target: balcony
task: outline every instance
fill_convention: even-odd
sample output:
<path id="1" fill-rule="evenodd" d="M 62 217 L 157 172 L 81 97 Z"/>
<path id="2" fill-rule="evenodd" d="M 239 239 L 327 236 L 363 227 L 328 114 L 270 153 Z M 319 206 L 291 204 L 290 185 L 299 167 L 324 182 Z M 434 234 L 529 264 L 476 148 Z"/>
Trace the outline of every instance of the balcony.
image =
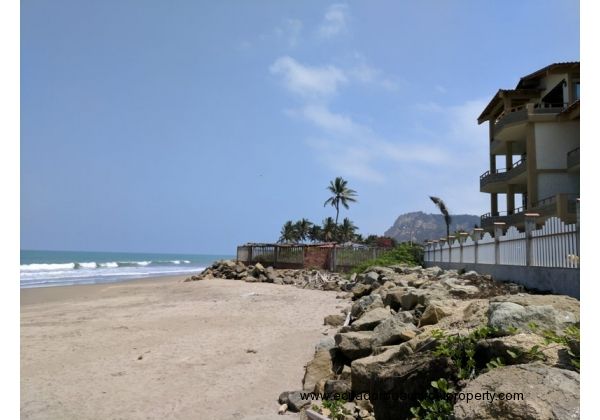
<path id="1" fill-rule="evenodd" d="M 578 194 L 570 194 L 560 193 L 538 201 L 529 210 L 523 207 L 517 208 L 511 212 L 507 212 L 487 213 L 481 216 L 481 227 L 487 230 L 493 229 L 493 224 L 499 222 L 506 223 L 506 226 L 515 226 L 522 229 L 525 218 L 525 213 L 535 213 L 539 214 L 537 222 L 541 223 L 546 219 L 554 216 L 559 217 L 564 223 L 574 223 L 577 218 L 577 206 Z"/>
<path id="2" fill-rule="evenodd" d="M 499 169 L 495 171 L 487 171 L 480 176 L 480 192 L 506 192 L 507 184 L 526 184 L 526 173 L 527 165 L 526 158 L 523 158 L 513 164 L 512 168 L 506 169 Z"/>
<path id="3" fill-rule="evenodd" d="M 579 147 L 573 150 L 572 150 L 567 153 L 567 167 L 568 171 L 573 172 L 579 172 L 580 164 L 580 149 Z"/>
<path id="4" fill-rule="evenodd" d="M 495 121 L 493 131 L 495 139 L 503 141 L 524 139 L 526 135 L 525 122 L 540 120 L 547 120 L 544 116 L 553 116 L 558 114 L 568 107 L 569 103 L 548 103 L 542 102 L 540 103 L 531 103 L 512 108 L 503 112 L 498 117 Z"/>

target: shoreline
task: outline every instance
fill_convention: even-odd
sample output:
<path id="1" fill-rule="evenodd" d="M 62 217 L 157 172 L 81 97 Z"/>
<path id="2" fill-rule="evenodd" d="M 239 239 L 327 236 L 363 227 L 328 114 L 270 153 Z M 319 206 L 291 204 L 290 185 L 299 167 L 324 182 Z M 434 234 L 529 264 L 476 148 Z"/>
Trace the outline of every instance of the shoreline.
<path id="1" fill-rule="evenodd" d="M 129 284 L 135 284 L 144 285 L 145 283 L 154 284 L 158 282 L 173 283 L 182 282 L 189 274 L 175 276 L 165 276 L 145 277 L 126 279 L 118 281 L 87 284 L 81 284 L 61 285 L 20 288 L 21 305 L 27 305 L 81 298 L 98 293 L 109 288 L 120 285 Z"/>
<path id="2" fill-rule="evenodd" d="M 336 298 L 337 293 L 268 284 L 215 279 L 196 282 L 183 282 L 182 276 L 150 280 L 146 278 L 118 283 L 21 289 L 21 418 L 212 418 L 235 419 L 282 419 L 277 413 L 277 398 L 281 390 L 300 387 L 304 366 L 314 355 L 314 346 L 321 338 L 332 335 L 336 330 L 323 325 L 323 318 L 346 303 Z"/>

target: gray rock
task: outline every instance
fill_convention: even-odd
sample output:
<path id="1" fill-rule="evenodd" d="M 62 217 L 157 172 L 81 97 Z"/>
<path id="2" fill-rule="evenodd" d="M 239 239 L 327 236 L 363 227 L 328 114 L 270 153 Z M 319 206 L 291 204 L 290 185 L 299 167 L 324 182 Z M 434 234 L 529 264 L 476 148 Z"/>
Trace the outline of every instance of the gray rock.
<path id="1" fill-rule="evenodd" d="M 540 333 L 547 329 L 558 333 L 562 333 L 566 327 L 577 324 L 579 320 L 578 316 L 569 311 L 560 310 L 548 305 L 540 306 L 523 306 L 513 302 L 490 302 L 488 317 L 488 326 L 497 328 L 502 332 L 509 332 L 510 327 L 515 327 L 522 331 L 526 331 L 530 330 L 529 324 L 533 322 L 538 326 Z"/>
<path id="2" fill-rule="evenodd" d="M 384 307 L 383 302 L 381 298 L 378 294 L 371 294 L 373 295 L 364 296 L 359 299 L 352 305 L 351 312 L 352 317 L 356 319 L 360 317 L 364 313 L 379 307 Z"/>
<path id="3" fill-rule="evenodd" d="M 335 346 L 335 341 L 333 337 L 325 337 L 320 340 L 319 341 L 315 347 L 315 351 L 317 352 L 321 350 L 328 350 L 328 351 L 334 348 Z"/>
<path id="4" fill-rule="evenodd" d="M 372 284 L 379 281 L 379 275 L 378 273 L 374 271 L 370 271 L 364 275 L 364 277 L 362 281 L 367 284 Z"/>
<path id="5" fill-rule="evenodd" d="M 317 383 L 322 380 L 332 378 L 334 373 L 333 370 L 333 363 L 332 352 L 327 349 L 321 349 L 316 351 L 312 360 L 306 365 L 305 374 L 302 382 L 303 386 L 303 390 L 313 392 Z"/>
<path id="6" fill-rule="evenodd" d="M 382 307 L 378 307 L 365 313 L 358 319 L 354 321 L 351 325 L 351 329 L 355 331 L 366 330 L 371 330 L 373 329 L 384 320 L 391 317 L 392 315 L 388 309 Z"/>
<path id="7" fill-rule="evenodd" d="M 406 344 L 401 345 L 386 347 L 384 351 L 376 355 L 369 356 L 352 361 L 351 365 L 352 385 L 352 389 L 354 393 L 371 392 L 372 380 L 376 373 L 381 370 L 384 366 L 403 359 L 412 353 L 411 347 Z"/>
<path id="8" fill-rule="evenodd" d="M 409 340 L 415 337 L 420 331 L 416 328 L 414 324 L 402 322 L 400 318 L 396 317 L 391 317 L 378 324 L 373 331 L 374 337 L 373 346 L 380 346 L 398 344 Z"/>
<path id="9" fill-rule="evenodd" d="M 371 331 L 359 331 L 355 332 L 339 333 L 335 335 L 335 342 L 340 351 L 347 357 L 352 360 L 367 356 L 371 353 L 371 349 L 374 338 L 374 333 Z"/>
<path id="10" fill-rule="evenodd" d="M 301 395 L 305 391 L 292 391 L 287 394 L 287 401 L 280 404 L 288 404 L 289 411 L 295 412 L 299 412 L 302 408 L 306 407 L 311 403 L 311 399 L 302 399 Z"/>
<path id="11" fill-rule="evenodd" d="M 340 394 L 340 399 L 344 393 L 349 396 L 351 389 L 351 385 L 349 381 L 339 380 L 327 380 L 325 383 L 325 393 L 332 395 L 333 394 Z M 348 400 L 348 397 L 344 399 Z"/>
<path id="12" fill-rule="evenodd" d="M 346 317 L 342 315 L 329 315 L 324 318 L 324 325 L 328 325 L 336 327 L 341 326 L 344 324 L 345 320 Z"/>
<path id="13" fill-rule="evenodd" d="M 367 295 L 371 292 L 372 288 L 371 285 L 369 285 L 361 283 L 357 283 L 351 290 L 353 294 L 353 299 L 357 299 Z"/>
<path id="14" fill-rule="evenodd" d="M 408 398 L 401 399 L 379 398 L 372 401 L 376 419 L 408 419 L 413 417 L 409 408 L 419 405 L 418 400 L 425 398 L 427 391 L 431 389 L 431 382 L 440 378 L 446 378 L 451 381 L 454 379 L 454 367 L 451 360 L 447 358 L 434 357 L 428 354 L 414 354 L 398 362 L 383 365 L 379 370 L 374 373 L 370 380 L 370 386 L 374 386 L 379 392 L 397 395 L 404 394 Z"/>
<path id="15" fill-rule="evenodd" d="M 497 397 L 501 393 L 507 394 L 522 393 L 522 399 L 501 400 L 497 398 L 492 402 L 485 400 L 458 401 L 454 408 L 454 413 L 457 420 L 493 419 L 501 418 L 520 419 L 575 419 L 580 417 L 579 397 L 580 389 L 580 378 L 578 373 L 536 363 L 534 364 L 517 365 L 498 368 L 477 377 L 462 390 L 463 393 L 483 393 L 493 391 Z"/>
<path id="16" fill-rule="evenodd" d="M 386 291 L 384 299 L 384 305 L 392 307 L 390 308 L 397 311 L 401 309 L 401 299 L 405 292 L 403 288 L 401 289 L 393 288 Z"/>
<path id="17" fill-rule="evenodd" d="M 441 319 L 450 315 L 451 314 L 450 309 L 446 307 L 437 302 L 432 302 L 425 310 L 421 316 L 419 323 L 420 326 L 430 325 L 437 324 Z"/>

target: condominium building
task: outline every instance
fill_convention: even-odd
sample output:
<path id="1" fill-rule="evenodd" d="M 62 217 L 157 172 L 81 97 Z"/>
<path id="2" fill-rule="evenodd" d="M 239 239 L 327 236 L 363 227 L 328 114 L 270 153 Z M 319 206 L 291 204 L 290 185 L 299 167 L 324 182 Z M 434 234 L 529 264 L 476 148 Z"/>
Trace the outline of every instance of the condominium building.
<path id="1" fill-rule="evenodd" d="M 580 103 L 580 62 L 566 62 L 552 64 L 521 78 L 515 89 L 506 90 L 502 89 L 497 92 L 478 118 L 479 125 L 489 120 L 489 170 L 480 176 L 480 192 L 490 193 L 490 212 L 481 216 L 481 227 L 489 231 L 495 222 L 504 222 L 508 225 L 523 226 L 525 213 L 540 213 L 538 221 L 543 222 L 547 217 L 557 216 L 567 223 L 576 221 L 576 204 L 579 197 L 579 156 L 580 136 L 579 125 Z M 499 209 L 499 199 L 501 195 L 505 196 L 506 209 Z"/>

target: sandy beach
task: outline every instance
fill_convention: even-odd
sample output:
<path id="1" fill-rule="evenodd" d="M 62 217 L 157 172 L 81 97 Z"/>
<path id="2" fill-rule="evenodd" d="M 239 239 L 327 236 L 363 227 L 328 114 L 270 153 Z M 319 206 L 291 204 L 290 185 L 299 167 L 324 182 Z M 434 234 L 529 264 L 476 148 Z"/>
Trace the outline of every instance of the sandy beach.
<path id="1" fill-rule="evenodd" d="M 281 391 L 300 389 L 304 364 L 312 358 L 315 343 L 324 336 L 323 316 L 339 311 L 343 304 L 333 292 L 300 289 L 296 287 L 226 280 L 208 280 L 184 283 L 183 276 L 100 285 L 21 289 L 21 418 L 106 419 L 176 418 L 181 419 L 277 419 L 277 397 Z"/>

